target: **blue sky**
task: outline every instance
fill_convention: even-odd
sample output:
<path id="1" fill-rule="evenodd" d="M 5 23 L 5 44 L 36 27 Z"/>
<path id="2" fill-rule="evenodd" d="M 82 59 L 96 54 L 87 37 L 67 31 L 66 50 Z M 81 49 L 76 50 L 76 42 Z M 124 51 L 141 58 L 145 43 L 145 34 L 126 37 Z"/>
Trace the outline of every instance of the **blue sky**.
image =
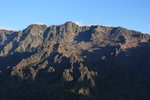
<path id="1" fill-rule="evenodd" d="M 150 0 L 0 0 L 0 28 L 13 28 L 17 30 L 21 30 L 25 28 L 30 24 L 43 23 L 47 25 L 58 24 L 62 24 L 67 21 L 72 21 L 80 23 L 84 25 L 98 24 L 100 25 L 121 26 L 130 29 L 140 31 L 144 33 L 150 33 Z"/>

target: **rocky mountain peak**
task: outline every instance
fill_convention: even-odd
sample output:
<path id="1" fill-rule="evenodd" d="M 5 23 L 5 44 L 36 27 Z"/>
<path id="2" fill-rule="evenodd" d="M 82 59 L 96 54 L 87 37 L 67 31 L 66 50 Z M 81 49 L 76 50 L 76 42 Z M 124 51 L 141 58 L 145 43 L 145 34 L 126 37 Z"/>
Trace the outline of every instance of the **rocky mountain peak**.
<path id="1" fill-rule="evenodd" d="M 47 26 L 46 25 L 38 24 L 33 24 L 29 25 L 26 29 L 27 30 L 31 32 L 31 33 L 35 33 L 44 32 L 47 28 Z"/>
<path id="2" fill-rule="evenodd" d="M 70 25 L 74 25 L 72 24 L 78 25 L 76 24 L 75 23 L 71 21 L 68 21 L 63 24 L 67 26 L 68 25 L 69 26 Z"/>
<path id="3" fill-rule="evenodd" d="M 98 25 L 86 26 L 80 26 L 74 23 L 69 21 L 61 25 L 54 25 L 47 27 L 46 25 L 32 24 L 22 31 L 16 32 L 12 31 L 0 30 L 0 96 L 0 100 L 30 100 L 32 97 L 32 100 L 77 100 L 100 100 L 98 99 L 107 100 L 108 98 L 111 100 L 121 99 L 127 100 L 131 100 L 135 99 L 146 100 L 149 98 L 150 68 L 150 35 L 135 31 L 126 29 L 121 27 L 110 27 Z"/>
<path id="4" fill-rule="evenodd" d="M 0 34 L 10 34 L 14 32 L 14 30 L 1 29 L 0 30 Z"/>

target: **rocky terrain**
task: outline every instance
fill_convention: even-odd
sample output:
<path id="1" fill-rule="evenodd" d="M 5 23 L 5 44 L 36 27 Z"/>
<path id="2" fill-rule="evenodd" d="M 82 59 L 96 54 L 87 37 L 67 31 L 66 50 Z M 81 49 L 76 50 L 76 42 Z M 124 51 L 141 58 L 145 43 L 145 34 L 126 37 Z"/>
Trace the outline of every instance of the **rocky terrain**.
<path id="1" fill-rule="evenodd" d="M 126 29 L 122 27 L 110 27 L 97 25 L 89 26 L 79 26 L 72 22 L 67 22 L 61 25 L 53 25 L 49 27 L 45 25 L 41 25 L 35 24 L 29 26 L 22 31 L 0 30 L 0 100 L 149 100 L 150 96 L 150 35 L 135 31 Z"/>

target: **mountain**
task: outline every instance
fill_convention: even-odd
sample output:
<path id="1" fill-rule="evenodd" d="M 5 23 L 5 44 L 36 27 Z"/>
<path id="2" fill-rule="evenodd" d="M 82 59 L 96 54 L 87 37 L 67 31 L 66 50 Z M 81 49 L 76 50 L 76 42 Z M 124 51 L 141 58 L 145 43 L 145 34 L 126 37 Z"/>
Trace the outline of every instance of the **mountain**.
<path id="1" fill-rule="evenodd" d="M 150 35 L 141 33 L 141 32 L 126 29 L 122 27 L 110 27 L 98 25 L 86 26 L 80 26 L 72 22 L 67 22 L 61 25 L 53 25 L 49 27 L 45 25 L 32 24 L 22 31 L 0 30 L 0 100 L 71 100 L 69 99 L 76 100 L 149 100 L 150 96 L 150 72 Z"/>

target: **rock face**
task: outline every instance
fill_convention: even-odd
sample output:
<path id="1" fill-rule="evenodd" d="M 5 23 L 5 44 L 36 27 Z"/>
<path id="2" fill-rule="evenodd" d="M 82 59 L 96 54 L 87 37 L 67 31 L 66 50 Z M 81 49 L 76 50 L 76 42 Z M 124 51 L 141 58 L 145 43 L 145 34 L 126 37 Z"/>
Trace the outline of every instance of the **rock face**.
<path id="1" fill-rule="evenodd" d="M 109 27 L 97 25 L 91 26 L 79 26 L 72 22 L 67 22 L 61 25 L 55 25 L 48 27 L 45 25 L 40 25 L 34 24 L 29 26 L 22 31 L 17 32 L 4 30 L 0 30 L 0 96 L 0 100 L 71 100 L 116 100 L 148 100 L 150 96 L 149 97 L 150 89 L 150 35 L 135 31 L 126 29 L 121 27 Z"/>

